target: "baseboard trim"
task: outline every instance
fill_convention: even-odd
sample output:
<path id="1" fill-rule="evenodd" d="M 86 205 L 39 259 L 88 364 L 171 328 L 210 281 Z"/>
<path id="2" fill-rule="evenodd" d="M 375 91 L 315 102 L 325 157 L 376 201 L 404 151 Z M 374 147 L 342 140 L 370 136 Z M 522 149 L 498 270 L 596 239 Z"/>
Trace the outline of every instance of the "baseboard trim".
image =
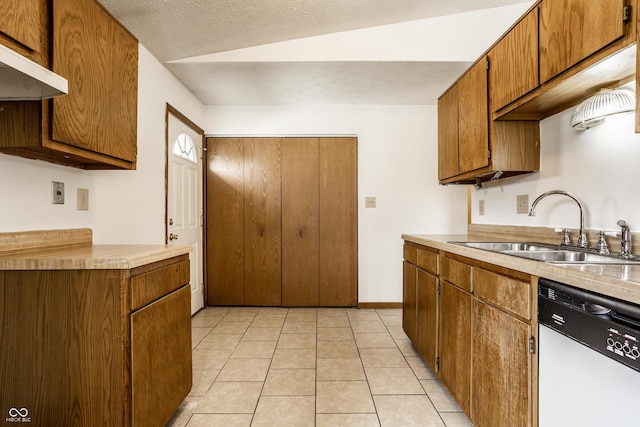
<path id="1" fill-rule="evenodd" d="M 402 309 L 402 302 L 364 302 L 362 303 L 358 303 L 358 308 L 363 309 Z"/>

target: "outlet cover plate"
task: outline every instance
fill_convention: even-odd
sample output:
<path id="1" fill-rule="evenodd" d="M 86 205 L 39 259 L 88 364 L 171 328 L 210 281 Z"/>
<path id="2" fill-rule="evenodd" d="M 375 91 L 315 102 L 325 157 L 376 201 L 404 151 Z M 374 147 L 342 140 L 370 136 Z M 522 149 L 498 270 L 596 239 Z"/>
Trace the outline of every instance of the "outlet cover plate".
<path id="1" fill-rule="evenodd" d="M 64 204 L 64 184 L 65 183 L 61 182 L 52 181 L 52 196 L 51 203 L 54 204 Z"/>
<path id="2" fill-rule="evenodd" d="M 485 214 L 485 200 L 479 200 L 478 205 L 478 215 L 480 216 L 484 216 Z"/>
<path id="3" fill-rule="evenodd" d="M 524 194 L 526 195 L 517 195 L 517 214 L 528 214 L 529 210 L 528 194 Z"/>
<path id="4" fill-rule="evenodd" d="M 376 197 L 365 197 L 365 208 L 376 208 Z"/>
<path id="5" fill-rule="evenodd" d="M 89 189 L 79 188 L 77 190 L 77 210 L 89 210 Z"/>

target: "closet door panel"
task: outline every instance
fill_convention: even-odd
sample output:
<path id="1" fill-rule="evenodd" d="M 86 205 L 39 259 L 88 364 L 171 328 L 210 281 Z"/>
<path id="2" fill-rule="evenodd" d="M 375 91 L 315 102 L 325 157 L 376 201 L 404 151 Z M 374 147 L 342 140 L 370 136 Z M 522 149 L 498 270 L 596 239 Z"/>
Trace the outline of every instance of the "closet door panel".
<path id="1" fill-rule="evenodd" d="M 241 305 L 245 304 L 244 279 L 245 262 L 244 247 L 244 181 L 243 141 L 237 138 L 207 138 L 207 228 L 206 235 L 207 243 L 208 305 Z"/>
<path id="2" fill-rule="evenodd" d="M 244 167 L 245 214 L 244 219 L 245 231 L 245 304 L 259 306 L 281 306 L 281 138 L 245 138 L 244 143 L 245 162 Z"/>
<path id="3" fill-rule="evenodd" d="M 357 306 L 357 142 L 355 137 L 331 138 L 321 138 L 319 142 L 320 182 L 319 196 L 320 204 L 320 306 Z"/>
<path id="4" fill-rule="evenodd" d="M 319 187 L 318 138 L 285 138 L 282 145 L 282 306 L 318 306 L 319 302 L 319 201 L 318 197 Z"/>

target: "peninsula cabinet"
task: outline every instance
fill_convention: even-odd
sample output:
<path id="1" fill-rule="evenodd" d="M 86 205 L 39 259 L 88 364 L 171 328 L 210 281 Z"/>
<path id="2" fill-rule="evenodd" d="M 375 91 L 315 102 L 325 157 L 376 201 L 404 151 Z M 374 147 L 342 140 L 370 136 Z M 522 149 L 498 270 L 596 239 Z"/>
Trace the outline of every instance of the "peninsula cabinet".
<path id="1" fill-rule="evenodd" d="M 95 0 L 56 0 L 50 3 L 50 43 L 51 47 L 50 68 L 69 81 L 69 93 L 51 100 L 22 102 L 0 102 L 0 152 L 87 169 L 135 169 L 137 154 L 137 106 L 138 42 Z"/>
<path id="2" fill-rule="evenodd" d="M 11 408 L 25 408 L 32 426 L 161 426 L 168 421 L 191 389 L 192 376 L 190 294 L 188 254 L 181 254 L 129 268 L 119 266 L 126 258 L 120 257 L 106 262 L 108 267 L 82 269 L 0 270 L 0 306 L 4 308 L 0 320 L 0 408 L 3 422 Z M 61 260 L 57 267 L 87 261 L 89 265 L 98 252 L 90 247 L 69 249 L 73 257 Z M 49 262 L 52 256 L 50 251 L 41 259 L 31 258 L 25 266 Z"/>
<path id="3" fill-rule="evenodd" d="M 207 183 L 208 305 L 301 306 L 357 306 L 357 171 L 356 138 L 350 137 L 251 138 L 222 137 L 207 138 L 208 168 Z"/>

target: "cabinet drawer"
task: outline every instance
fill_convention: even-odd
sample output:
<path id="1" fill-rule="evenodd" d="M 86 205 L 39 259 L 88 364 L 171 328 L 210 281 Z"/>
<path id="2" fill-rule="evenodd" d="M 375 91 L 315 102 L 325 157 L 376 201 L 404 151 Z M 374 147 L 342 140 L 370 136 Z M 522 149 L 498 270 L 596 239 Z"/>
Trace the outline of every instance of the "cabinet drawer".
<path id="1" fill-rule="evenodd" d="M 505 310 L 525 319 L 531 319 L 531 308 L 530 304 L 531 298 L 531 287 L 530 283 L 525 282 L 504 276 L 481 269 L 476 268 L 474 272 L 474 295 Z"/>
<path id="2" fill-rule="evenodd" d="M 156 300 L 189 282 L 190 267 L 188 259 L 178 263 L 142 274 L 131 278 L 131 311 L 136 310 Z"/>
<path id="3" fill-rule="evenodd" d="M 418 248 L 417 251 L 417 266 L 422 269 L 438 277 L 439 271 L 439 255 L 437 251 L 433 250 Z"/>
<path id="4" fill-rule="evenodd" d="M 459 261 L 450 258 L 445 255 L 442 261 L 442 272 L 441 277 L 451 283 L 471 293 L 472 287 L 471 285 L 472 281 L 472 267 L 469 265 Z"/>
<path id="5" fill-rule="evenodd" d="M 404 260 L 412 264 L 417 265 L 417 255 L 418 247 L 405 244 L 404 243 L 403 250 L 403 256 Z"/>

